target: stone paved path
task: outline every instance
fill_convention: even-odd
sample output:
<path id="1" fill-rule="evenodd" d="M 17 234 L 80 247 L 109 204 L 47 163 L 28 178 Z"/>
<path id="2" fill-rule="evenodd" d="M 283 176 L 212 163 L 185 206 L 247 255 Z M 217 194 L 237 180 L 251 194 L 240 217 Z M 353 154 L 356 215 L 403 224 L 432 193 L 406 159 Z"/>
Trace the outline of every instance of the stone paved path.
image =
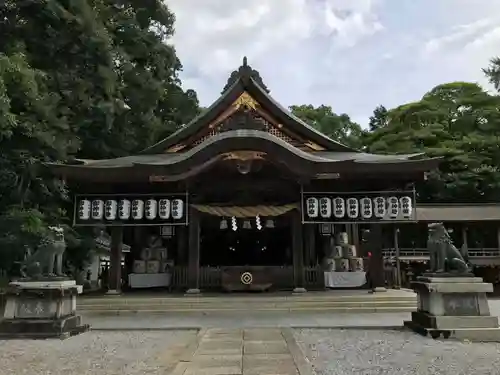
<path id="1" fill-rule="evenodd" d="M 201 332 L 197 347 L 190 358 L 180 362 L 174 371 L 175 375 L 268 375 L 272 374 L 289 375 L 302 375 L 309 372 L 301 352 L 293 337 L 293 334 L 285 329 L 258 328 L 244 329 L 210 328 Z"/>

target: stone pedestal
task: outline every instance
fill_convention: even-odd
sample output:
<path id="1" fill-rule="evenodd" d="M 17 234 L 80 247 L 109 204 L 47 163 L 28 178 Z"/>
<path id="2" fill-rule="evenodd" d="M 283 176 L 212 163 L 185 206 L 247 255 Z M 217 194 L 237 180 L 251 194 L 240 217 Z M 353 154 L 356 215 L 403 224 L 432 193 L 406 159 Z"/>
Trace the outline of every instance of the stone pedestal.
<path id="1" fill-rule="evenodd" d="M 482 278 L 470 276 L 458 277 L 444 277 L 437 275 L 420 276 L 412 285 L 418 297 L 418 310 L 412 313 L 412 321 L 405 321 L 405 326 L 425 336 L 429 334 L 433 339 L 441 336 L 445 338 L 453 338 L 472 341 L 493 342 L 500 342 L 500 332 L 498 317 L 490 315 L 486 293 L 494 291 L 492 284 L 484 283 Z"/>
<path id="2" fill-rule="evenodd" d="M 9 338 L 66 338 L 89 330 L 89 326 L 82 323 L 81 317 L 76 314 L 76 296 L 82 292 L 82 286 L 76 285 L 76 281 L 66 280 L 60 281 L 38 281 L 12 282 L 6 296 L 7 299 L 3 317 L 0 321 L 0 339 Z"/>

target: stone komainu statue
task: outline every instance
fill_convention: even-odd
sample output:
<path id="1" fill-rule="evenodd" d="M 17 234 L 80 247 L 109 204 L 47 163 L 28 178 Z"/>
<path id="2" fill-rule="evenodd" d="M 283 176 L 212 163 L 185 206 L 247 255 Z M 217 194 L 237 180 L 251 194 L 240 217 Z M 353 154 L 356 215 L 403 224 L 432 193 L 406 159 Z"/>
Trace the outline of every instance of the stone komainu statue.
<path id="1" fill-rule="evenodd" d="M 66 246 L 63 228 L 58 226 L 56 227 L 49 227 L 49 236 L 41 242 L 34 253 L 28 255 L 21 265 L 21 275 L 25 278 L 37 279 L 47 277 L 53 277 L 57 276 L 62 277 L 67 276 L 62 272 L 63 260 L 63 255 L 66 249 Z"/>
<path id="2" fill-rule="evenodd" d="M 428 225 L 428 230 L 429 230 L 427 247 L 430 255 L 430 272 L 441 273 L 449 272 L 456 273 L 467 273 L 471 271 L 468 263 L 466 247 L 462 247 L 462 253 L 454 246 L 450 237 L 447 231 L 442 223 L 434 223 Z"/>

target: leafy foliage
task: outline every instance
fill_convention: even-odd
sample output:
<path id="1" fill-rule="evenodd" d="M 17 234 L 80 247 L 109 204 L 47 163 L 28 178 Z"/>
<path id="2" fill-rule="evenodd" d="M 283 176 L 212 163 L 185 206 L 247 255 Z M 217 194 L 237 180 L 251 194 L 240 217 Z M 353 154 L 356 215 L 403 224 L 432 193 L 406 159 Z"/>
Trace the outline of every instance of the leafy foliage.
<path id="1" fill-rule="evenodd" d="M 455 82 L 437 86 L 426 94 L 420 101 L 403 105 L 388 112 L 388 121 L 386 125 L 376 129 L 368 135 L 366 142 L 369 151 L 384 153 L 404 153 L 425 152 L 428 156 L 444 158 L 439 170 L 430 174 L 429 179 L 419 190 L 421 200 L 456 202 L 465 202 L 492 201 L 498 199 L 500 191 L 500 97 L 489 94 L 476 84 L 463 82 Z"/>
<path id="2" fill-rule="evenodd" d="M 352 121 L 347 114 L 343 114 L 339 115 L 335 114 L 330 106 L 322 105 L 316 108 L 311 105 L 302 105 L 298 106 L 291 106 L 290 108 L 292 113 L 299 118 L 319 131 L 333 139 L 353 148 L 358 149 L 362 148 L 362 141 L 363 131 L 360 125 Z"/>
<path id="3" fill-rule="evenodd" d="M 490 82 L 499 93 L 500 91 L 500 57 L 496 57 L 490 60 L 490 64 L 487 68 L 483 69 L 483 71 L 489 80 Z"/>
<path id="4" fill-rule="evenodd" d="M 182 66 L 168 40 L 173 33 L 174 16 L 160 0 L 50 0 L 18 1 L 7 0 L 2 6 L 2 17 L 0 21 L 0 142 L 0 225 L 0 255 L 13 260 L 23 255 L 26 246 L 33 247 L 46 232 L 48 224 L 69 224 L 66 213 L 68 193 L 63 183 L 50 177 L 42 166 L 44 162 L 65 161 L 73 157 L 86 158 L 110 158 L 137 152 L 171 133 L 198 112 L 198 100 L 194 91 L 182 89 L 178 74 Z M 83 262 L 92 244 L 87 241 L 93 234 L 71 232 L 68 225 L 66 233 L 68 241 L 68 257 L 75 262 Z"/>
<path id="5" fill-rule="evenodd" d="M 376 107 L 374 111 L 372 116 L 369 119 L 369 130 L 372 131 L 382 128 L 386 126 L 388 122 L 388 111 L 383 105 L 379 105 L 381 106 Z"/>

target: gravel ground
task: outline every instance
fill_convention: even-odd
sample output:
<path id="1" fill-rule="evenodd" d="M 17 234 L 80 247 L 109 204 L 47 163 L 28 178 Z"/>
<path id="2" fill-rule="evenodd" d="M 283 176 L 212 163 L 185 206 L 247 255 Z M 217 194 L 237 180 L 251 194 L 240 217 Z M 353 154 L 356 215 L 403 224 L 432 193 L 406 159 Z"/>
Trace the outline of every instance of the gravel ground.
<path id="1" fill-rule="evenodd" d="M 380 374 L 417 375 L 431 374 L 442 375 L 495 375 L 500 374 L 500 344 L 459 342 L 455 341 L 436 341 L 406 331 L 350 330 L 308 330 L 294 331 L 297 341 L 318 375 L 355 374 L 375 375 Z"/>
<path id="2" fill-rule="evenodd" d="M 111 375 L 133 375 L 168 374 L 175 362 L 175 354 L 180 352 L 183 346 L 196 337 L 196 331 L 164 331 L 162 332 L 110 332 L 104 333 L 90 332 L 64 340 L 0 340 L 0 375 L 7 375 Z"/>

